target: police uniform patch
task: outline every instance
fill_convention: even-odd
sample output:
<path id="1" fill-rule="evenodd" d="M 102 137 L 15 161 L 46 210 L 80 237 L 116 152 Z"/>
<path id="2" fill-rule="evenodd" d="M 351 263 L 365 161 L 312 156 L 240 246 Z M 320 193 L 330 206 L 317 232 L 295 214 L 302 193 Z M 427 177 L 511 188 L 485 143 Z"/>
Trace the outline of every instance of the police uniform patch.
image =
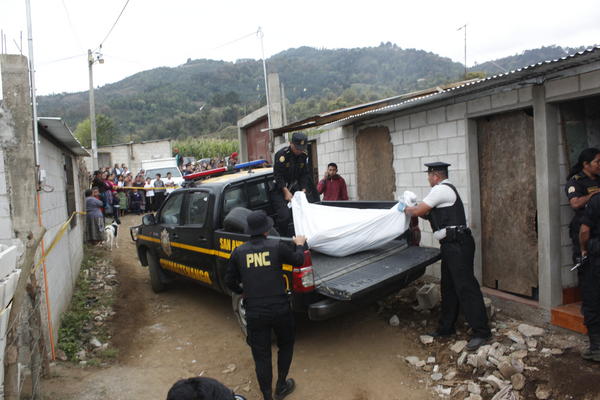
<path id="1" fill-rule="evenodd" d="M 568 189 L 568 193 L 571 194 L 569 193 L 574 193 L 576 190 L 574 186 L 570 186 Z"/>
<path id="2" fill-rule="evenodd" d="M 284 162 L 285 161 L 285 157 L 284 156 L 280 156 L 279 160 L 280 162 Z"/>

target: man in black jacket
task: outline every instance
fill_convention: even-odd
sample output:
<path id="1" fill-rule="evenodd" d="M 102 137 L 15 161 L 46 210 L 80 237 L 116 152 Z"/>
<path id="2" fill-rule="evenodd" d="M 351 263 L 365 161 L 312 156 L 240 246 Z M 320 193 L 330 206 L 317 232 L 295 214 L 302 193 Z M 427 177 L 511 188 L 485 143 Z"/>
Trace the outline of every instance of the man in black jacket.
<path id="1" fill-rule="evenodd" d="M 236 248 L 231 255 L 225 277 L 225 283 L 234 293 L 243 294 L 246 311 L 247 329 L 247 341 L 252 350 L 258 382 L 265 400 L 272 400 L 271 330 L 275 332 L 278 346 L 278 377 L 274 396 L 275 400 L 282 399 L 294 390 L 295 384 L 294 379 L 286 379 L 291 364 L 295 337 L 295 324 L 286 289 L 283 263 L 295 267 L 303 265 L 305 238 L 301 236 L 293 238 L 294 248 L 278 240 L 267 239 L 267 235 L 273 225 L 273 220 L 262 211 L 254 211 L 247 217 L 248 227 L 247 232 L 252 238 L 246 243 Z"/>

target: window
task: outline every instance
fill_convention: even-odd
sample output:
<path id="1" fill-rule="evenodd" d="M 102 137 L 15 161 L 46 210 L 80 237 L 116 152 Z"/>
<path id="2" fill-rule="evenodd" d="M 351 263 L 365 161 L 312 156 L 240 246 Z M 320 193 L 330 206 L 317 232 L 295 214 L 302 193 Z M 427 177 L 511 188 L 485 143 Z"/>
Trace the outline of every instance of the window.
<path id="1" fill-rule="evenodd" d="M 246 195 L 243 190 L 243 186 L 238 186 L 232 188 L 225 192 L 224 197 L 224 210 L 223 215 L 227 215 L 233 208 L 240 207 L 248 208 L 248 203 Z"/>
<path id="2" fill-rule="evenodd" d="M 259 181 L 255 182 L 252 182 L 247 185 L 247 193 L 249 202 L 252 209 L 259 208 L 269 203 L 269 196 L 267 187 L 267 183 L 264 181 Z"/>
<path id="3" fill-rule="evenodd" d="M 198 225 L 203 226 L 206 220 L 208 210 L 209 200 L 209 192 L 192 192 L 189 197 L 189 203 L 187 219 L 187 224 L 194 225 Z"/>
<path id="4" fill-rule="evenodd" d="M 183 197 L 183 194 L 171 194 L 167 200 L 167 204 L 163 208 L 160 215 L 159 223 L 164 224 L 168 224 L 175 225 L 180 223 L 180 214 Z"/>
<path id="5" fill-rule="evenodd" d="M 67 211 L 67 218 L 69 218 L 76 209 L 75 188 L 74 183 L 74 179 L 73 162 L 70 156 L 65 154 L 64 157 L 65 184 L 65 188 Z M 72 217 L 70 224 L 71 230 L 76 226 L 78 219 L 77 217 Z"/>

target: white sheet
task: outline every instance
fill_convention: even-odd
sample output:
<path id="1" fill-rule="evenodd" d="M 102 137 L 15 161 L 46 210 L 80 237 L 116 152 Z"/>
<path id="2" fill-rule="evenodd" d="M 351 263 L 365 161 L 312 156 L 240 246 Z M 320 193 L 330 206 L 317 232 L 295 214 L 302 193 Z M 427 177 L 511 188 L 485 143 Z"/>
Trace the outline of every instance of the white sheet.
<path id="1" fill-rule="evenodd" d="M 328 255 L 341 257 L 351 254 L 380 247 L 402 234 L 408 229 L 410 218 L 406 217 L 405 213 L 398 210 L 398 203 L 390 209 L 363 209 L 336 207 L 312 204 L 307 201 L 305 193 L 299 191 L 294 194 L 291 204 L 296 235 L 305 235 L 310 248 Z M 407 204 L 416 197 L 413 193 L 407 192 L 404 197 Z"/>

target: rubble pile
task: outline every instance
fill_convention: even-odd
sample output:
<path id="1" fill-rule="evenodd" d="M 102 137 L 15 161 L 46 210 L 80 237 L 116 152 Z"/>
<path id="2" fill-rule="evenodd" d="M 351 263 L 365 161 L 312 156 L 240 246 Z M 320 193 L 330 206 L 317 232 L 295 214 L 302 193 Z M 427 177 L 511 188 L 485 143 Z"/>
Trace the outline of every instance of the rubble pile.
<path id="1" fill-rule="evenodd" d="M 553 398 L 552 387 L 539 379 L 539 374 L 534 374 L 544 365 L 548 358 L 560 356 L 568 349 L 576 346 L 578 342 L 574 336 L 554 335 L 541 328 L 510 319 L 501 319 L 499 310 L 495 309 L 491 300 L 486 298 L 485 303 L 491 320 L 492 336 L 487 343 L 474 352 L 467 352 L 465 348 L 468 337 L 467 329 L 459 330 L 459 335 L 445 339 L 435 339 L 425 334 L 428 324 L 435 329 L 436 322 L 424 320 L 420 323 L 399 318 L 393 326 L 404 325 L 422 346 L 428 356 L 420 357 L 412 354 L 402 357 L 412 368 L 428 375 L 427 383 L 439 397 L 463 400 L 516 400 L 529 398 L 546 399 Z M 397 312 L 394 316 L 398 318 L 398 306 L 404 304 L 419 312 L 420 318 L 428 318 L 430 311 L 417 306 L 410 306 L 418 302 L 414 290 L 407 288 L 380 305 L 380 311 Z M 427 291 L 432 292 L 432 288 L 428 287 Z M 426 303 L 421 300 L 419 304 Z"/>

